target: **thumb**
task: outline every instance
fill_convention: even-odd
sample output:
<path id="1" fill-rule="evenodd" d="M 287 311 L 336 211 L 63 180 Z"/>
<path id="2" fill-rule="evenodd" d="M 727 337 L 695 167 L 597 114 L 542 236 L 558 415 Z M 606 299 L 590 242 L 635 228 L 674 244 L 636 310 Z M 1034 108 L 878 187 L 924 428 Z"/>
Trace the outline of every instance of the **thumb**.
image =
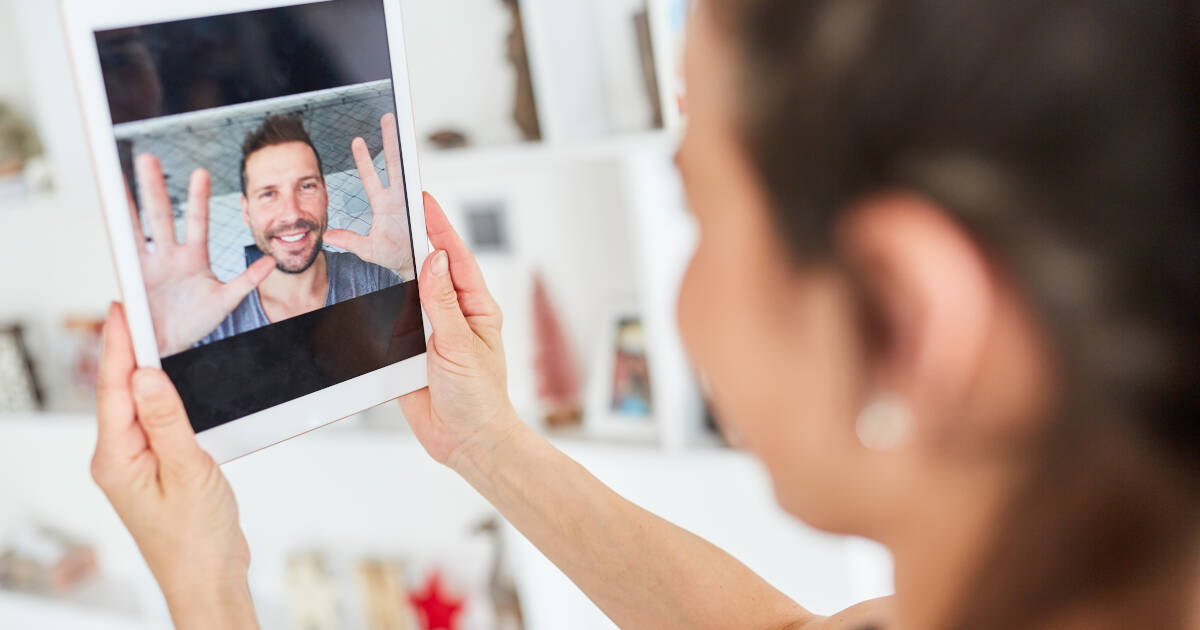
<path id="1" fill-rule="evenodd" d="M 165 373 L 160 370 L 144 369 L 135 372 L 132 383 L 134 399 L 139 423 L 145 432 L 150 448 L 157 457 L 161 474 L 165 476 L 185 476 L 202 468 L 206 461 L 206 455 L 199 445 L 182 403 L 175 388 Z"/>
<path id="2" fill-rule="evenodd" d="M 461 309 L 457 292 L 452 281 L 447 251 L 437 251 L 426 261 L 419 284 L 421 301 L 429 318 L 433 331 L 433 343 L 435 351 L 442 356 L 450 359 L 470 352 L 474 335 Z"/>
<path id="3" fill-rule="evenodd" d="M 278 263 L 271 256 L 263 256 L 249 267 L 245 272 L 221 287 L 220 299 L 225 310 L 231 312 L 274 271 Z"/>
<path id="4" fill-rule="evenodd" d="M 328 230 L 324 235 L 324 241 L 328 244 L 345 250 L 355 254 L 360 258 L 364 257 L 359 253 L 367 251 L 369 242 L 367 238 L 355 232 L 347 230 Z"/>

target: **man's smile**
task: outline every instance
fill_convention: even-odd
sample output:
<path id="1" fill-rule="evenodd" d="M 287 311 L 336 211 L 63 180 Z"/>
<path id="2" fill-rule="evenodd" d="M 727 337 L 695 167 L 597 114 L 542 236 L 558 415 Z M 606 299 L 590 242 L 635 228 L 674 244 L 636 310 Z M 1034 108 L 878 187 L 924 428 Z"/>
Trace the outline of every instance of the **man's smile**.
<path id="1" fill-rule="evenodd" d="M 304 231 L 291 234 L 281 235 L 276 236 L 275 239 L 287 246 L 293 246 L 306 243 L 311 233 L 310 231 Z"/>

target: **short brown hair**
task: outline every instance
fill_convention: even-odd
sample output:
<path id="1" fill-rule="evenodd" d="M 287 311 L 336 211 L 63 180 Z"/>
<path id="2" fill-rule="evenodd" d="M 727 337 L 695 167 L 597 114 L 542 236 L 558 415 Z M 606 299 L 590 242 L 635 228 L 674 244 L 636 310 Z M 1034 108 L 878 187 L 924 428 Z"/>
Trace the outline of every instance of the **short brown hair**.
<path id="1" fill-rule="evenodd" d="M 249 157 L 254 153 L 269 147 L 294 142 L 301 142 L 307 145 L 312 149 L 317 161 L 318 169 L 323 179 L 323 166 L 321 158 L 301 118 L 297 115 L 274 115 L 266 118 L 260 126 L 250 132 L 243 142 L 240 175 L 241 187 L 243 194 L 247 193 L 246 163 Z"/>

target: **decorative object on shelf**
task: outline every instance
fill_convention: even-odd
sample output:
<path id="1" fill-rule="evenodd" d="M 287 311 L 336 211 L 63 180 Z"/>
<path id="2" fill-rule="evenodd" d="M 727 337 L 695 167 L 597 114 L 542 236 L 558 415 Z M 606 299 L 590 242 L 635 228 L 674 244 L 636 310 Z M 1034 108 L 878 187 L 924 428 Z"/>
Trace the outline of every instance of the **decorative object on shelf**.
<path id="1" fill-rule="evenodd" d="M 464 602 L 451 596 L 443 591 L 442 578 L 440 572 L 434 571 L 427 578 L 423 588 L 410 596 L 410 600 L 417 613 L 417 618 L 421 625 L 422 630 L 458 630 L 459 626 L 456 620 L 464 607 Z"/>
<path id="2" fill-rule="evenodd" d="M 464 204 L 464 213 L 466 220 L 468 237 L 472 250 L 477 253 L 511 253 L 512 249 L 509 237 L 509 215 L 507 205 L 502 199 L 468 203 Z"/>
<path id="3" fill-rule="evenodd" d="M 467 136 L 463 133 L 456 130 L 447 129 L 437 131 L 430 134 L 428 139 L 433 146 L 439 150 L 446 150 L 462 148 L 469 146 L 470 142 Z"/>
<path id="4" fill-rule="evenodd" d="M 637 35 L 641 72 L 648 100 L 653 104 L 652 121 L 653 128 L 660 129 L 664 127 L 664 114 L 661 88 L 658 78 L 654 48 L 654 42 L 649 13 L 649 9 L 643 9 L 634 15 L 634 28 Z"/>
<path id="5" fill-rule="evenodd" d="M 50 188 L 49 170 L 41 159 L 44 149 L 31 123 L 10 106 L 0 102 L 0 199 L 10 200 L 26 198 L 31 192 L 44 192 Z"/>
<path id="6" fill-rule="evenodd" d="M 495 611 L 495 630 L 524 630 L 524 615 L 515 583 L 510 572 L 506 571 L 505 560 L 506 556 L 499 518 L 494 515 L 476 526 L 476 533 L 486 534 L 492 540 L 493 556 L 492 571 L 489 581 L 488 591 Z"/>
<path id="7" fill-rule="evenodd" d="M 653 38 L 658 80 L 665 126 L 670 129 L 681 127 L 686 118 L 686 89 L 681 70 L 685 32 L 690 12 L 695 5 L 695 0 L 649 0 L 650 22 Z"/>
<path id="8" fill-rule="evenodd" d="M 410 630 L 414 628 L 414 612 L 411 606 L 410 597 L 404 585 L 403 567 L 400 562 L 377 559 L 370 559 L 359 562 L 358 575 L 363 594 L 367 627 L 371 630 Z"/>
<path id="9" fill-rule="evenodd" d="M 512 17 L 512 29 L 507 39 L 507 57 L 515 71 L 515 93 L 513 119 L 523 135 L 526 141 L 537 141 L 542 139 L 542 135 L 535 98 L 521 9 L 519 0 L 500 0 L 510 10 Z"/>
<path id="10" fill-rule="evenodd" d="M 621 319 L 617 325 L 616 354 L 614 360 L 613 383 L 610 410 L 624 415 L 644 417 L 649 416 L 652 411 L 648 366 L 646 358 L 645 337 L 641 320 L 637 316 Z"/>
<path id="11" fill-rule="evenodd" d="M 0 588 L 39 595 L 56 596 L 66 595 L 97 575 L 97 566 L 95 552 L 91 546 L 81 542 L 52 527 L 37 526 L 28 528 L 18 529 L 0 552 Z"/>
<path id="12" fill-rule="evenodd" d="M 557 428 L 577 425 L 582 417 L 580 376 L 563 327 L 549 296 L 543 277 L 535 271 L 533 287 L 533 305 L 535 356 L 534 363 L 538 384 L 537 392 L 539 400 L 543 407 L 547 426 Z"/>
<path id="13" fill-rule="evenodd" d="M 63 345 L 60 356 L 68 379 L 68 389 L 64 394 L 65 400 L 60 400 L 55 395 L 54 408 L 61 406 L 69 411 L 85 411 L 93 409 L 95 404 L 95 391 L 98 374 L 104 324 L 104 319 L 84 316 L 73 316 L 63 320 L 60 341 Z"/>
<path id="14" fill-rule="evenodd" d="M 336 582 L 327 569 L 326 561 L 324 555 L 318 552 L 301 552 L 292 555 L 287 562 L 286 584 L 289 596 L 294 627 L 304 630 L 339 630 L 341 627 L 339 611 L 339 596 Z"/>
<path id="15" fill-rule="evenodd" d="M 33 363 L 24 340 L 24 330 L 19 324 L 0 325 L 0 412 L 27 412 L 39 410 L 45 402 L 35 374 Z"/>
<path id="16" fill-rule="evenodd" d="M 645 331 L 641 317 L 635 308 L 616 308 L 603 319 L 589 391 L 588 411 L 585 417 L 588 432 L 599 437 L 617 437 L 648 439 L 655 437 L 657 430 L 653 415 L 654 408 Z"/>

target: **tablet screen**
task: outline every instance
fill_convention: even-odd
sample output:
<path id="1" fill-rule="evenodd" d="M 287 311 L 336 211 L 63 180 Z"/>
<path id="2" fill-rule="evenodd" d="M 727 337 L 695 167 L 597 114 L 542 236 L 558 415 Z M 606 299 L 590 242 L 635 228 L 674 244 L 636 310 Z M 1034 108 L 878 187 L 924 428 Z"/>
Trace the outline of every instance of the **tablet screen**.
<path id="1" fill-rule="evenodd" d="M 425 353 L 425 345 L 400 148 L 383 0 L 335 0 L 96 32 L 96 36 L 116 143 L 132 200 L 130 214 L 163 368 L 175 383 L 198 433 Z"/>

